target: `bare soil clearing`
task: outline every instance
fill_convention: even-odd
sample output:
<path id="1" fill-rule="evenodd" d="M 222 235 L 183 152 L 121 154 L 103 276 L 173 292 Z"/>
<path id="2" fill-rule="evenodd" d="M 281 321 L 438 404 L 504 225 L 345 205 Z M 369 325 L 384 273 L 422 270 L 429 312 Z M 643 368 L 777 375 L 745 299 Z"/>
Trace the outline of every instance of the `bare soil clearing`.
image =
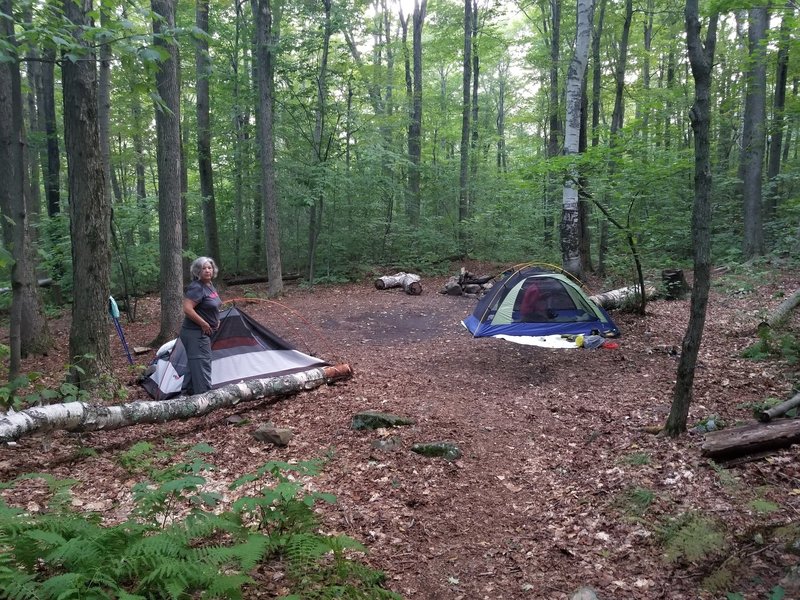
<path id="1" fill-rule="evenodd" d="M 205 441 L 217 450 L 209 461 L 219 466 L 209 483 L 221 492 L 229 482 L 270 460 L 328 459 L 323 473 L 307 485 L 338 496 L 336 505 L 320 507 L 327 530 L 352 536 L 369 546 L 368 563 L 388 573 L 388 587 L 409 599 L 466 599 L 565 598 L 582 584 L 593 587 L 601 598 L 722 598 L 725 591 L 742 592 L 746 598 L 763 599 L 800 560 L 774 535 L 779 527 L 800 522 L 800 452 L 796 446 L 761 460 L 723 470 L 700 457 L 701 434 L 688 434 L 674 441 L 649 432 L 666 421 L 678 359 L 669 349 L 679 349 L 688 317 L 688 301 L 651 301 L 646 317 L 614 313 L 623 335 L 617 350 L 557 350 L 520 346 L 496 339 L 472 339 L 459 322 L 472 311 L 475 301 L 436 293 L 447 278 L 423 278 L 424 294 L 412 297 L 399 289 L 376 291 L 372 278 L 358 284 L 290 289 L 278 304 L 258 300 L 237 304 L 253 317 L 304 349 L 332 362 L 348 362 L 356 373 L 350 381 L 290 397 L 274 404 L 245 405 L 194 420 L 78 435 L 61 432 L 21 440 L 16 446 L 0 448 L 0 478 L 36 471 L 77 479 L 75 507 L 100 512 L 109 522 L 120 518 L 129 505 L 133 478 L 115 458 L 138 441 L 189 446 Z M 716 414 L 727 425 L 753 420 L 751 406 L 769 397 L 787 399 L 798 382 L 797 368 L 782 360 L 754 361 L 740 358 L 741 351 L 755 341 L 755 328 L 769 310 L 800 286 L 800 273 L 783 270 L 748 282 L 727 274 L 715 280 L 698 368 L 690 424 Z M 708 560 L 667 562 L 658 531 L 672 518 L 690 512 L 708 515 L 726 530 L 730 544 Z M 46 381 L 58 382 L 67 360 L 69 319 L 53 321 L 57 341 L 49 357 L 26 360 L 24 370 L 44 372 Z M 139 321 L 123 325 L 129 346 L 145 346 L 158 330 L 158 298 L 139 300 Z M 352 431 L 353 414 L 369 408 L 414 418 L 416 425 L 387 431 Z M 464 457 L 453 462 L 423 457 L 409 451 L 414 442 L 455 441 Z M 267 420 L 296 433 L 286 449 L 260 444 L 250 434 Z M 108 324 L 118 377 L 130 384 L 128 400 L 147 396 L 136 384 L 112 324 Z M 31 481 L 8 497 L 34 511 L 44 506 L 44 486 Z M 709 573 L 731 564 L 736 577 L 715 593 L 700 587 Z M 223 290 L 224 299 L 264 294 L 264 286 L 252 285 Z M 251 598 L 279 595 L 281 585 L 264 574 L 264 582 Z M 632 490 L 652 491 L 651 501 L 638 514 L 630 498 Z M 393 452 L 374 449 L 371 442 L 388 435 L 401 440 Z M 786 329 L 800 337 L 800 316 L 794 313 Z M 244 426 L 226 424 L 233 411 L 247 418 Z M 86 457 L 80 446 L 92 448 L 97 455 Z M 153 356 L 136 357 L 144 365 Z"/>

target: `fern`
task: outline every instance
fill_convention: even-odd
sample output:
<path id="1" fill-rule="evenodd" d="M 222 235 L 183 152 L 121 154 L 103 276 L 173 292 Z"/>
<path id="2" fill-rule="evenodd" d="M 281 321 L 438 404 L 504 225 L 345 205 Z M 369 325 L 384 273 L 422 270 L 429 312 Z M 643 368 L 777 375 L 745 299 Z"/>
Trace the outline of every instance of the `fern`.
<path id="1" fill-rule="evenodd" d="M 292 590 L 305 598 L 399 598 L 381 587 L 384 575 L 345 555 L 366 550 L 359 542 L 345 536 L 320 536 L 314 506 L 317 501 L 334 502 L 332 495 L 305 492 L 302 484 L 285 474 L 284 468 L 305 475 L 318 472 L 320 462 L 291 465 L 284 463 L 268 463 L 251 476 L 240 477 L 236 485 L 260 484 L 271 479 L 258 495 L 245 497 L 219 515 L 205 509 L 221 502 L 219 495 L 204 492 L 205 479 L 198 474 L 214 467 L 198 456 L 210 449 L 198 446 L 187 454 L 188 462 L 160 471 L 149 471 L 154 480 L 134 486 L 135 509 L 128 521 L 109 527 L 102 526 L 97 515 L 83 515 L 71 511 L 70 491 L 75 482 L 32 473 L 24 478 L 42 478 L 51 489 L 50 512 L 32 515 L 9 506 L 0 498 L 0 598 L 15 600 L 91 600 L 98 599 L 141 600 L 194 597 L 242 599 L 243 589 L 254 582 L 247 574 L 264 561 L 285 560 Z M 172 521 L 176 507 L 192 509 L 183 521 Z M 255 517 L 257 530 L 250 528 Z"/>

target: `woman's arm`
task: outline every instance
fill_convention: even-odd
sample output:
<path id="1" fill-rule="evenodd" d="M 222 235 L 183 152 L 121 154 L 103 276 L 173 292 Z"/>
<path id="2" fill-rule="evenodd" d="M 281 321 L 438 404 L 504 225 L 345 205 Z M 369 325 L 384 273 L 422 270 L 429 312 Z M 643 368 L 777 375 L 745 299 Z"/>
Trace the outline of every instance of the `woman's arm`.
<path id="1" fill-rule="evenodd" d="M 183 298 L 183 312 L 188 318 L 199 326 L 205 335 L 211 335 L 212 331 L 210 324 L 205 321 L 195 310 L 197 303 L 188 298 Z"/>

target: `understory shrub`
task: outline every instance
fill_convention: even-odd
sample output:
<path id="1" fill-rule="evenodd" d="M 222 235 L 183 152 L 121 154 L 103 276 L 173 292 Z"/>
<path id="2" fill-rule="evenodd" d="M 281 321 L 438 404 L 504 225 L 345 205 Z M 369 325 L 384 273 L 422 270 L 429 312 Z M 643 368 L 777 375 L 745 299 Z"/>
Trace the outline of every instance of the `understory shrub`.
<path id="1" fill-rule="evenodd" d="M 290 598 L 400 598 L 381 587 L 385 576 L 357 560 L 367 550 L 353 538 L 321 534 L 314 506 L 318 500 L 335 501 L 331 495 L 305 491 L 297 478 L 316 474 L 320 465 L 316 462 L 293 464 L 271 462 L 231 484 L 230 491 L 245 487 L 252 493 L 224 506 L 221 495 L 204 490 L 204 472 L 215 469 L 201 457 L 213 449 L 201 445 L 189 452 L 189 461 L 152 474 L 151 478 L 134 486 L 135 508 L 124 522 L 103 526 L 99 515 L 75 512 L 71 507 L 71 489 L 77 481 L 56 479 L 46 474 L 30 474 L 0 485 L 0 489 L 14 488 L 22 479 L 41 478 L 51 490 L 46 512 L 31 514 L 0 499 L 0 597 L 14 600 L 57 599 L 243 598 L 248 586 L 256 584 L 257 570 L 267 562 L 286 572 Z"/>

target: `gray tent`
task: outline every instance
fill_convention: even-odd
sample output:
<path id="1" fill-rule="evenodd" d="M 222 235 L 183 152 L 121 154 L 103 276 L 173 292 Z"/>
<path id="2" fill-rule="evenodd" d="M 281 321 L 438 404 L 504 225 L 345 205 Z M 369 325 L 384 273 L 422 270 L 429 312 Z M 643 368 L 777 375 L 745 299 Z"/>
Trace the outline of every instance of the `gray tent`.
<path id="1" fill-rule="evenodd" d="M 294 373 L 329 364 L 324 361 L 299 351 L 237 308 L 232 307 L 220 314 L 220 326 L 212 338 L 212 388 L 251 379 L 262 378 Z M 186 353 L 179 338 L 162 346 L 148 369 L 148 373 L 142 381 L 143 386 L 154 399 L 159 400 L 179 395 L 187 368 Z"/>

